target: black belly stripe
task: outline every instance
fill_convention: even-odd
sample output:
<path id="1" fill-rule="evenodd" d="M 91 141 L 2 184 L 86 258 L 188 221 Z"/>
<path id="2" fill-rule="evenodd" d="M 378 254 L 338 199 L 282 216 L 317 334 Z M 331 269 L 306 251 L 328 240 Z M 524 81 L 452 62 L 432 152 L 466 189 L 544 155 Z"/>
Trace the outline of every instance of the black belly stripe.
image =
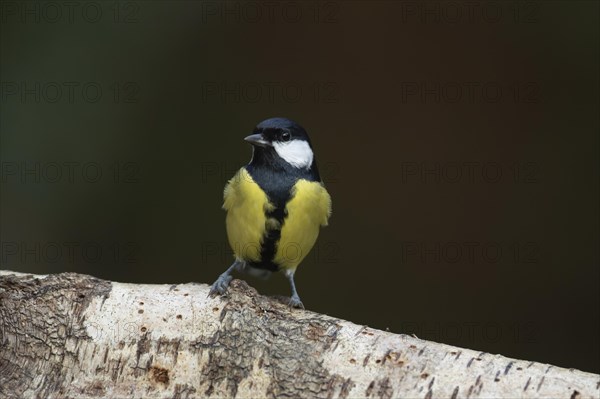
<path id="1" fill-rule="evenodd" d="M 285 222 L 286 214 L 285 207 L 291 196 L 291 191 L 297 179 L 278 173 L 273 173 L 272 171 L 258 170 L 255 169 L 250 172 L 255 181 L 267 195 L 271 204 L 274 206 L 274 209 L 265 212 L 265 217 L 275 219 L 278 223 L 278 228 L 267 229 L 268 223 L 265 227 L 260 255 L 262 261 L 249 264 L 257 268 L 273 271 L 279 271 L 279 266 L 274 261 L 277 245 L 281 236 L 281 229 Z"/>
<path id="2" fill-rule="evenodd" d="M 279 267 L 273 261 L 278 243 L 281 237 L 281 229 L 285 221 L 286 214 L 285 207 L 286 202 L 282 203 L 278 203 L 275 209 L 266 212 L 265 215 L 267 219 L 271 218 L 276 220 L 278 224 L 277 228 L 266 229 L 263 237 L 263 241 L 261 249 L 261 259 L 268 270 L 278 270 Z"/>
<path id="3" fill-rule="evenodd" d="M 274 261 L 277 245 L 281 237 L 281 229 L 285 222 L 287 216 L 286 211 L 286 206 L 291 198 L 291 193 L 294 186 L 299 179 L 303 179 L 311 181 L 321 181 L 315 164 L 308 170 L 303 170 L 292 167 L 280 159 L 269 158 L 265 163 L 265 159 L 256 152 L 252 162 L 245 167 L 253 179 L 266 194 L 270 202 L 274 205 L 274 209 L 265 212 L 266 219 L 273 218 L 278 222 L 278 228 L 268 230 L 266 225 L 261 248 L 261 262 L 250 262 L 250 266 L 261 269 L 273 271 L 279 271 L 279 266 Z"/>
<path id="4" fill-rule="evenodd" d="M 274 209 L 265 212 L 266 220 L 273 219 L 277 222 L 275 223 L 266 222 L 265 227 L 265 232 L 263 236 L 260 255 L 261 261 L 251 263 L 251 266 L 262 269 L 266 269 L 272 271 L 279 271 L 279 266 L 274 261 L 277 245 L 281 237 L 281 229 L 285 221 L 286 215 L 285 207 L 290 198 L 290 193 L 294 183 L 279 187 L 286 190 L 266 190 L 261 186 L 267 195 L 271 204 L 274 205 Z"/>

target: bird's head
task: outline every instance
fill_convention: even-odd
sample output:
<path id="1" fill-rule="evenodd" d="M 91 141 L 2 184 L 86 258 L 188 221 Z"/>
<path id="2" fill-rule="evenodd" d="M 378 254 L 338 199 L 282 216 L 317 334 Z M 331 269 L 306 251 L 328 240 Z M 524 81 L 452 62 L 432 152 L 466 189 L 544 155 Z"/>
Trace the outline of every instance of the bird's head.
<path id="1" fill-rule="evenodd" d="M 300 125 L 293 121 L 285 118 L 276 117 L 265 120 L 258 124 L 251 135 L 244 139 L 253 145 L 255 153 L 266 158 L 279 158 L 293 167 L 300 169 L 309 169 L 313 164 L 314 156 L 309 138 L 306 132 Z"/>

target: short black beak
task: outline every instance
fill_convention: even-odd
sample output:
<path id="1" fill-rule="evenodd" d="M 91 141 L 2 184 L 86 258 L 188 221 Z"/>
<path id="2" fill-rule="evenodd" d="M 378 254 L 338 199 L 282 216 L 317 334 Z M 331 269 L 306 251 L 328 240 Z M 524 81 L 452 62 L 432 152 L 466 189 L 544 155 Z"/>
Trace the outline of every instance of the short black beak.
<path id="1" fill-rule="evenodd" d="M 268 141 L 264 140 L 261 134 L 253 134 L 244 138 L 245 141 L 249 142 L 250 144 L 262 147 L 272 146 L 271 145 Z"/>

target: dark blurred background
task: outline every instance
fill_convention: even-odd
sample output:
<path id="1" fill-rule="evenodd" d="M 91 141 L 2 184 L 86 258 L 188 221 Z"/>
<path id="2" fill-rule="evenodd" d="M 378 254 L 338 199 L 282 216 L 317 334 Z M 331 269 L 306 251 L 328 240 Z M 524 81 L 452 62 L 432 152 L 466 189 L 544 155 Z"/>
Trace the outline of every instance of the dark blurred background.
<path id="1" fill-rule="evenodd" d="M 201 1 L 57 2 L 1 1 L 1 254 L 1 269 L 35 273 L 79 272 L 111 280 L 145 283 L 211 282 L 231 263 L 221 207 L 223 186 L 238 168 L 249 161 L 252 149 L 242 140 L 260 120 L 284 115 L 301 123 L 312 137 L 322 174 L 335 203 L 332 219 L 296 275 L 299 292 L 308 309 L 398 333 L 504 355 L 600 373 L 599 324 L 599 3 L 591 1 L 513 2 L 378 1 L 274 2 Z M 245 278 L 263 294 L 289 295 L 288 284 L 280 274 L 266 282 Z"/>

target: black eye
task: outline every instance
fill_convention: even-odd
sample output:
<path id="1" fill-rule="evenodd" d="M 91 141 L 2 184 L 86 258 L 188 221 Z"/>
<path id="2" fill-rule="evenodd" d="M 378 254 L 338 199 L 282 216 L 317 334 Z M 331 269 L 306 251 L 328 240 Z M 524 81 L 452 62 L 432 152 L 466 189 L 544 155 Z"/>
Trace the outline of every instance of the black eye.
<path id="1" fill-rule="evenodd" d="M 283 132 L 281 135 L 281 141 L 283 141 L 285 142 L 290 140 L 291 138 L 291 134 L 288 132 Z"/>

